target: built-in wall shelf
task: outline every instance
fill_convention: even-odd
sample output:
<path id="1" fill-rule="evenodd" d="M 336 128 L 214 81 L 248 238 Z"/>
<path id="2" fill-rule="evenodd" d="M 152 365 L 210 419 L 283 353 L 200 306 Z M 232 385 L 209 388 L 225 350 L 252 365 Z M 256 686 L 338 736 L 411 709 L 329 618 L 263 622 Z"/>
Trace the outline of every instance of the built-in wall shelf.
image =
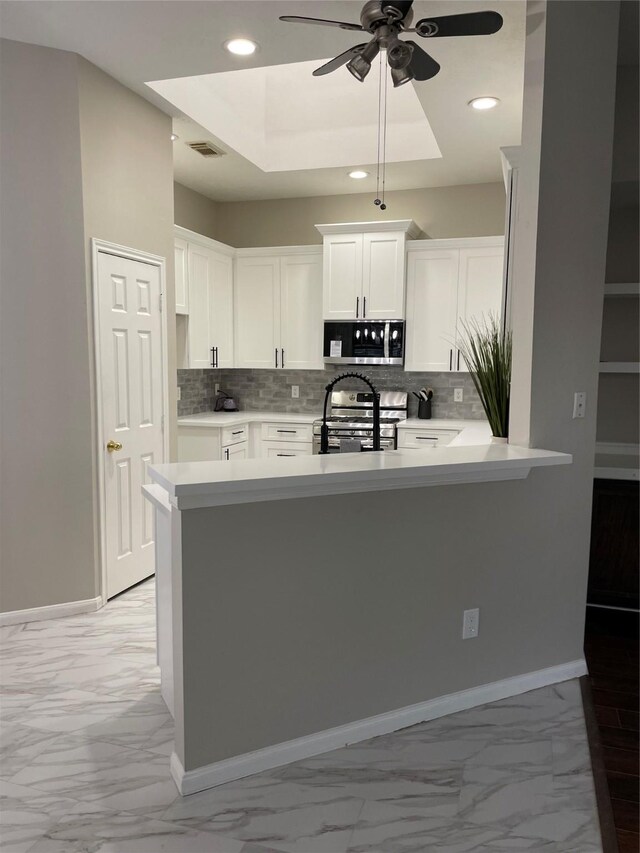
<path id="1" fill-rule="evenodd" d="M 617 297 L 640 296 L 640 283 L 605 283 L 604 295 L 607 297 Z"/>
<path id="2" fill-rule="evenodd" d="M 615 373 L 619 374 L 626 373 L 640 373 L 640 362 L 600 362 L 599 369 L 600 373 Z"/>
<path id="3" fill-rule="evenodd" d="M 640 481 L 640 447 L 636 444 L 609 442 L 597 442 L 596 446 L 594 478 L 603 479 L 635 481 Z"/>

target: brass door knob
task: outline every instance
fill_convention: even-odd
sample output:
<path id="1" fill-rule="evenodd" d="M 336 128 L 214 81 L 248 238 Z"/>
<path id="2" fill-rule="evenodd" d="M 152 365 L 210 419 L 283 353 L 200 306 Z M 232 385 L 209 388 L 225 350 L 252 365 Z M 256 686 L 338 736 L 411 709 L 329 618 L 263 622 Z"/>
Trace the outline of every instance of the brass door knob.
<path id="1" fill-rule="evenodd" d="M 108 452 L 120 451 L 123 446 L 122 444 L 113 440 L 109 440 L 106 446 Z"/>

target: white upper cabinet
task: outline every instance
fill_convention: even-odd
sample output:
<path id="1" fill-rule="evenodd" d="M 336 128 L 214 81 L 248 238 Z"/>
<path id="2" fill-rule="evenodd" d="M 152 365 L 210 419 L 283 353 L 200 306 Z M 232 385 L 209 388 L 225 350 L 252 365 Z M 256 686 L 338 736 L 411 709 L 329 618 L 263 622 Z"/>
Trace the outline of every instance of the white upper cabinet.
<path id="1" fill-rule="evenodd" d="M 405 369 L 409 371 L 466 371 L 466 365 L 457 346 L 461 325 L 475 319 L 481 322 L 491 313 L 499 317 L 502 311 L 503 285 L 504 241 L 502 237 L 423 241 L 408 251 L 406 355 Z"/>
<path id="2" fill-rule="evenodd" d="M 176 314 L 188 314 L 188 289 L 187 266 L 187 259 L 188 245 L 186 240 L 176 237 L 174 241 L 175 283 L 175 308 Z"/>
<path id="3" fill-rule="evenodd" d="M 453 370 L 457 314 L 459 255 L 457 250 L 430 250 L 409 251 L 408 256 L 406 344 L 405 370 L 411 371 L 440 372 Z"/>
<path id="4" fill-rule="evenodd" d="M 342 320 L 349 320 L 361 315 L 363 255 L 363 234 L 340 234 L 325 237 L 323 249 L 324 282 L 323 287 L 323 313 L 325 319 Z"/>
<path id="5" fill-rule="evenodd" d="M 322 369 L 324 365 L 322 358 L 322 256 L 318 249 L 303 250 L 297 249 L 288 253 L 261 255 L 243 255 L 240 249 L 236 264 L 235 298 L 236 352 L 235 363 L 237 367 L 292 369 Z"/>
<path id="6" fill-rule="evenodd" d="M 417 228 L 411 219 L 393 222 L 355 223 L 316 226 L 324 237 L 323 258 L 323 317 L 328 320 L 377 319 L 403 319 L 405 315 L 405 263 L 407 238 L 417 236 Z"/>
<path id="7" fill-rule="evenodd" d="M 405 315 L 405 233 L 401 232 L 363 233 L 363 285 L 362 290 L 363 298 L 361 318 L 375 320 L 402 319 Z"/>
<path id="8" fill-rule="evenodd" d="M 237 257 L 236 264 L 235 300 L 236 366 L 243 368 L 271 368 L 280 367 L 280 258 L 271 256 L 261 257 Z"/>
<path id="9" fill-rule="evenodd" d="M 210 343 L 213 350 L 213 362 L 216 368 L 229 368 L 234 366 L 234 334 L 233 311 L 233 260 L 231 256 L 217 253 L 212 251 L 210 260 L 211 268 L 209 316 Z"/>
<path id="10" fill-rule="evenodd" d="M 281 355 L 282 367 L 290 369 L 323 369 L 322 348 L 322 254 L 317 253 L 286 256 L 281 257 L 281 347 L 283 351 Z"/>
<path id="11" fill-rule="evenodd" d="M 188 274 L 189 294 L 191 310 L 188 323 L 188 355 L 190 368 L 209 368 L 213 365 L 209 329 L 211 309 L 210 280 L 212 276 L 210 265 L 210 255 L 208 250 L 195 244 L 190 244 L 188 248 Z"/>
<path id="12" fill-rule="evenodd" d="M 459 318 L 465 322 L 474 318 L 481 320 L 491 314 L 500 316 L 503 287 L 503 267 L 504 259 L 502 246 L 460 249 L 458 308 Z"/>
<path id="13" fill-rule="evenodd" d="M 176 226 L 175 249 L 176 313 L 187 314 L 187 367 L 192 368 L 233 367 L 233 250 L 222 244 Z"/>

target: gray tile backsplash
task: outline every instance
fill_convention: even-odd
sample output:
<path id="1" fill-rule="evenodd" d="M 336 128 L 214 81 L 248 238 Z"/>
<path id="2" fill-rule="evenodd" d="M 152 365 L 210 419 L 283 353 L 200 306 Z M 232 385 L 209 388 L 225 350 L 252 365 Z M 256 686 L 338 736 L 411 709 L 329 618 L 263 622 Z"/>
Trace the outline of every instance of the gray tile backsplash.
<path id="1" fill-rule="evenodd" d="M 379 390 L 417 390 L 423 387 L 431 387 L 434 392 L 432 412 L 434 418 L 470 419 L 484 419 L 484 411 L 470 376 L 465 373 L 428 373 L 406 372 L 399 367 L 329 365 L 323 370 L 314 371 L 294 370 L 235 369 L 221 370 L 178 370 L 178 385 L 181 391 L 181 398 L 178 402 L 178 417 L 213 410 L 216 383 L 220 383 L 220 388 L 234 397 L 241 410 L 321 413 L 326 385 L 338 374 L 352 370 L 365 373 Z M 409 395 L 409 416 L 417 416 L 417 399 Z M 454 403 L 454 388 L 463 388 L 464 403 Z M 358 381 L 346 381 L 339 386 L 344 389 L 362 387 Z M 300 395 L 298 399 L 291 398 L 291 385 L 299 385 Z"/>

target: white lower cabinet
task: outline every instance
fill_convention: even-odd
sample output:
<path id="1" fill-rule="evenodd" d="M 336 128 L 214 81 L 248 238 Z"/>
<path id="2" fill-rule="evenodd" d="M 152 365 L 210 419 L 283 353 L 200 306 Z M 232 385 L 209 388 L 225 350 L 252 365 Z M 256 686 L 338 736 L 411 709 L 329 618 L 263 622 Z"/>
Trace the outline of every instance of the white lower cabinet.
<path id="1" fill-rule="evenodd" d="M 226 446 L 222 448 L 222 459 L 228 461 L 232 459 L 242 459 L 249 458 L 249 449 L 248 441 L 244 441 L 239 443 Z"/>
<path id="2" fill-rule="evenodd" d="M 267 441 L 262 441 L 262 456 L 266 458 L 305 456 L 312 455 L 312 443 L 302 443 Z"/>
<path id="3" fill-rule="evenodd" d="M 451 443 L 455 437 L 459 434 L 459 430 L 437 429 L 433 429 L 418 427 L 413 428 L 402 428 L 398 429 L 398 448 L 411 449 L 421 449 L 431 446 L 443 446 Z"/>
<path id="4" fill-rule="evenodd" d="M 504 241 L 502 237 L 459 240 L 420 241 L 411 245 L 408 252 L 406 353 L 405 370 L 432 372 L 467 371 L 458 346 L 460 333 L 463 325 L 475 320 L 481 322 L 492 314 L 499 317 L 502 310 L 503 288 Z"/>

